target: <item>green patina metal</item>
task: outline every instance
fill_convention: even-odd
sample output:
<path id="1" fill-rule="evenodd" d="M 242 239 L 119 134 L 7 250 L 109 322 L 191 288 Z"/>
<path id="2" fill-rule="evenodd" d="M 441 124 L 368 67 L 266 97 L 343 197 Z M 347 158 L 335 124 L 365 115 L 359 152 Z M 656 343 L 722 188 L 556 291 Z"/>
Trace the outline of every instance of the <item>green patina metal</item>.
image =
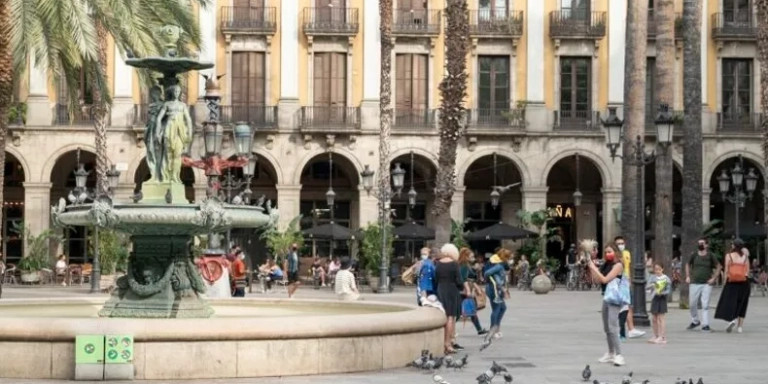
<path id="1" fill-rule="evenodd" d="M 126 60 L 127 65 L 149 69 L 162 75 L 152 90 L 152 104 L 145 135 L 147 159 L 152 177 L 143 187 L 144 198 L 138 203 L 114 203 L 109 197 L 99 197 L 91 204 L 66 205 L 63 199 L 52 210 L 52 222 L 59 226 L 94 226 L 113 229 L 131 234 L 133 246 L 125 276 L 120 277 L 116 282 L 117 288 L 98 315 L 105 317 L 151 318 L 207 318 L 214 312 L 204 298 L 205 285 L 192 261 L 190 250 L 193 235 L 225 231 L 230 228 L 257 228 L 275 226 L 279 216 L 268 201 L 265 207 L 227 205 L 215 198 L 206 199 L 198 204 L 188 204 L 183 196 L 184 188 L 179 179 L 182 153 L 187 151 L 191 143 L 193 128 L 188 109 L 179 99 L 180 89 L 179 75 L 189 71 L 212 68 L 214 64 L 176 57 L 179 30 L 172 26 L 162 28 L 158 36 L 165 49 L 165 56 Z"/>

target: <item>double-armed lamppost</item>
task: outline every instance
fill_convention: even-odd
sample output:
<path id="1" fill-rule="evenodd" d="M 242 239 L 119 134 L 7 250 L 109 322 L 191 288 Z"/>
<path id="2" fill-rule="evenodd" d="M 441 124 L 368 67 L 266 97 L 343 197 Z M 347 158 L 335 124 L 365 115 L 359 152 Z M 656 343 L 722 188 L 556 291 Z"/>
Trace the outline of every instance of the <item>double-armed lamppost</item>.
<path id="1" fill-rule="evenodd" d="M 399 196 L 403 189 L 406 170 L 402 169 L 400 163 L 396 163 L 394 168 L 391 170 L 392 184 L 393 190 L 387 188 L 374 193 L 379 201 L 379 205 L 383 207 L 387 215 L 391 214 L 391 200 L 393 196 Z M 378 293 L 388 292 L 388 281 L 387 283 L 389 258 L 388 251 L 388 232 L 387 223 L 380 223 L 382 236 L 381 247 L 380 278 Z M 373 177 L 375 173 L 367 164 L 361 174 L 363 186 L 369 195 L 373 189 Z M 411 189 L 408 193 L 409 204 L 414 206 L 416 202 L 417 193 L 413 187 L 413 183 L 411 183 Z M 414 166 L 412 159 L 410 167 Z M 410 158 L 413 159 L 413 154 Z"/>
<path id="2" fill-rule="evenodd" d="M 78 147 L 76 158 L 77 168 L 74 172 L 75 180 L 75 188 L 69 193 L 68 198 L 69 202 L 73 204 L 84 204 L 89 200 L 94 201 L 103 197 L 102 192 L 97 188 L 93 191 L 89 191 L 86 185 L 90 172 L 84 169 L 84 165 L 80 161 L 80 150 Z M 91 277 L 91 293 L 96 293 L 100 292 L 100 278 L 101 270 L 99 256 L 99 229 L 97 224 L 94 228 L 93 246 L 94 252 Z M 120 173 L 113 164 L 106 174 L 108 181 L 107 198 L 112 199 L 116 188 L 118 188 Z"/>
<path id="3" fill-rule="evenodd" d="M 745 174 L 745 170 L 742 156 L 739 155 L 738 161 L 730 171 L 730 177 L 724 168 L 717 180 L 723 202 L 728 202 L 734 205 L 735 215 L 735 222 L 734 233 L 736 238 L 740 238 L 740 209 L 743 208 L 746 201 L 751 200 L 756 189 L 759 178 L 756 174 L 754 168 L 750 168 L 749 173 Z M 731 182 L 733 186 L 733 192 L 729 194 Z"/>
<path id="4" fill-rule="evenodd" d="M 629 139 L 625 139 L 623 133 L 624 121 L 618 118 L 616 114 L 616 108 L 609 108 L 609 117 L 602 122 L 605 129 L 607 145 L 612 159 L 621 158 L 624 163 L 636 167 L 637 225 L 634 241 L 630 245 L 634 256 L 632 260 L 633 281 L 632 303 L 634 311 L 634 320 L 636 324 L 643 326 L 649 325 L 648 315 L 646 311 L 645 288 L 646 283 L 645 272 L 645 263 L 643 259 L 645 248 L 644 182 L 643 173 L 645 166 L 654 162 L 657 156 L 655 152 L 646 153 L 643 138 L 639 135 L 635 138 L 634 142 Z M 656 136 L 659 145 L 665 149 L 673 143 L 674 117 L 666 104 L 661 104 L 655 120 Z M 627 158 L 617 153 L 622 144 L 628 145 Z M 668 155 L 666 149 L 662 155 Z"/>

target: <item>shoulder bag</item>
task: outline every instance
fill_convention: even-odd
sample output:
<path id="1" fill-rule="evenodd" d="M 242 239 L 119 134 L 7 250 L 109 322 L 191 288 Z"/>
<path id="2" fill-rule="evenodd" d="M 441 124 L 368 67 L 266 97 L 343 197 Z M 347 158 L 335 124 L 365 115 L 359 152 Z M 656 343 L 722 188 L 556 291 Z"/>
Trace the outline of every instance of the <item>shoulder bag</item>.
<path id="1" fill-rule="evenodd" d="M 620 306 L 629 305 L 631 302 L 629 284 L 628 280 L 622 276 L 615 278 L 607 284 L 603 298 L 605 302 L 611 305 Z"/>
<path id="2" fill-rule="evenodd" d="M 737 263 L 734 261 L 733 254 L 729 255 L 731 261 L 729 266 L 727 278 L 729 282 L 743 282 L 747 280 L 748 266 L 748 261 L 741 263 Z"/>

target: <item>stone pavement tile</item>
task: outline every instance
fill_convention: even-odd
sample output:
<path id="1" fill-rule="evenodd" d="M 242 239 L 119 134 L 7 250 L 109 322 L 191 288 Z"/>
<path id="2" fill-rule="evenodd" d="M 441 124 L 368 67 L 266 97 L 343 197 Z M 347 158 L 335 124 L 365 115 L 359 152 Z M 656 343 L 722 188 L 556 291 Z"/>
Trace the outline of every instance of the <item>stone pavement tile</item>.
<path id="1" fill-rule="evenodd" d="M 468 349 L 457 356 L 469 355 L 469 366 L 462 371 L 442 370 L 438 373 L 452 384 L 475 384 L 475 378 L 495 360 L 508 367 L 515 378 L 514 384 L 582 384 L 580 374 L 585 364 L 590 363 L 595 378 L 617 384 L 626 373 L 634 371 L 636 380 L 650 379 L 652 384 L 673 384 L 676 377 L 704 377 L 705 384 L 767 384 L 768 380 L 763 364 L 768 357 L 768 324 L 763 319 L 768 318 L 768 298 L 752 296 L 743 335 L 724 333 L 725 322 L 712 320 L 713 333 L 684 330 L 690 320 L 687 311 L 677 309 L 677 303 L 671 304 L 667 320 L 669 345 L 653 345 L 646 343 L 651 331 L 644 338 L 629 340 L 621 345 L 628 365 L 620 368 L 597 363 L 596 359 L 605 352 L 606 344 L 599 313 L 601 298 L 597 292 L 569 292 L 558 290 L 547 295 L 538 296 L 530 292 L 513 292 L 501 330 L 504 336 L 484 352 L 477 352 L 483 338 L 477 336 L 471 323 L 459 323 L 457 328 L 460 334 L 457 342 Z M 253 379 L 184 381 L 193 384 L 213 383 L 296 384 L 307 383 L 330 384 L 432 384 L 432 375 L 409 367 L 389 371 L 307 377 L 292 377 Z M 394 294 L 382 295 L 364 294 L 370 300 L 412 303 L 413 291 L 400 288 Z M 331 290 L 299 290 L 299 298 L 333 298 Z M 10 381 L 0 379 L 0 383 L 18 383 L 22 384 L 53 383 L 55 381 Z M 479 313 L 482 324 L 487 326 L 490 312 L 487 308 Z M 11 289 L 10 295 L 28 295 L 20 289 Z M 717 303 L 719 290 L 715 290 L 712 300 L 712 307 Z M 46 291 L 35 291 L 34 298 L 43 295 Z M 281 294 L 268 294 L 275 297 Z"/>

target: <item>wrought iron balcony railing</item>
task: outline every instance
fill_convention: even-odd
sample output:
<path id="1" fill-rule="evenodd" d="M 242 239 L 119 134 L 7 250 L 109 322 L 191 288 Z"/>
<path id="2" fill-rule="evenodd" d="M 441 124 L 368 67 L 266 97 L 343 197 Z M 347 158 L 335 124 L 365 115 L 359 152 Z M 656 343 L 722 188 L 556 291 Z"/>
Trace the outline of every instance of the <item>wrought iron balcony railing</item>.
<path id="1" fill-rule="evenodd" d="M 251 105 L 225 105 L 221 107 L 221 113 L 220 122 L 223 124 L 233 124 L 244 121 L 256 129 L 273 129 L 277 128 L 277 106 Z"/>
<path id="2" fill-rule="evenodd" d="M 752 11 L 729 11 L 727 12 L 713 14 L 711 19 L 713 40 L 752 40 L 756 39 L 757 31 Z"/>
<path id="3" fill-rule="evenodd" d="M 599 131 L 601 128 L 600 113 L 597 111 L 586 110 L 588 111 L 568 111 L 554 111 L 554 130 L 587 131 Z"/>
<path id="4" fill-rule="evenodd" d="M 440 33 L 441 21 L 441 11 L 437 10 L 416 10 L 398 9 L 394 11 L 394 21 L 392 27 L 392 33 L 395 35 L 404 36 L 437 35 Z"/>
<path id="5" fill-rule="evenodd" d="M 523 11 L 483 9 L 485 10 L 473 10 L 469 11 L 470 29 L 470 34 L 475 36 L 494 37 L 518 37 L 522 36 L 523 30 Z"/>
<path id="6" fill-rule="evenodd" d="M 359 30 L 359 13 L 357 8 L 345 8 L 324 7 L 320 8 L 303 8 L 302 21 L 304 33 L 308 35 L 336 35 L 349 36 L 356 35 Z"/>
<path id="7" fill-rule="evenodd" d="M 483 108 L 469 110 L 467 116 L 467 133 L 481 133 L 485 132 L 498 134 L 524 131 L 526 127 L 525 112 L 525 108 Z"/>
<path id="8" fill-rule="evenodd" d="M 60 125 L 88 125 L 94 123 L 94 117 L 92 111 L 92 105 L 84 104 L 76 107 L 74 111 L 70 111 L 68 105 L 64 104 L 57 104 L 55 108 L 55 124 Z"/>
<path id="9" fill-rule="evenodd" d="M 738 133 L 757 133 L 761 132 L 761 127 L 763 115 L 758 113 L 749 113 L 719 112 L 717 115 L 717 128 L 719 132 Z"/>
<path id="10" fill-rule="evenodd" d="M 550 37 L 554 39 L 581 39 L 585 38 L 592 39 L 600 39 L 606 35 L 606 12 L 587 12 L 576 10 L 562 10 L 560 11 L 554 11 L 550 13 Z"/>
<path id="11" fill-rule="evenodd" d="M 253 34 L 270 35 L 276 32 L 276 7 L 221 7 L 220 28 L 223 33 Z"/>
<path id="12" fill-rule="evenodd" d="M 360 126 L 361 115 L 359 107 L 333 106 L 305 106 L 300 109 L 300 115 L 299 122 L 301 131 L 318 131 L 323 132 L 342 131 L 357 130 Z"/>
<path id="13" fill-rule="evenodd" d="M 393 127 L 396 130 L 413 130 L 428 131 L 436 129 L 436 109 L 402 109 L 395 109 L 394 114 L 395 117 Z"/>

